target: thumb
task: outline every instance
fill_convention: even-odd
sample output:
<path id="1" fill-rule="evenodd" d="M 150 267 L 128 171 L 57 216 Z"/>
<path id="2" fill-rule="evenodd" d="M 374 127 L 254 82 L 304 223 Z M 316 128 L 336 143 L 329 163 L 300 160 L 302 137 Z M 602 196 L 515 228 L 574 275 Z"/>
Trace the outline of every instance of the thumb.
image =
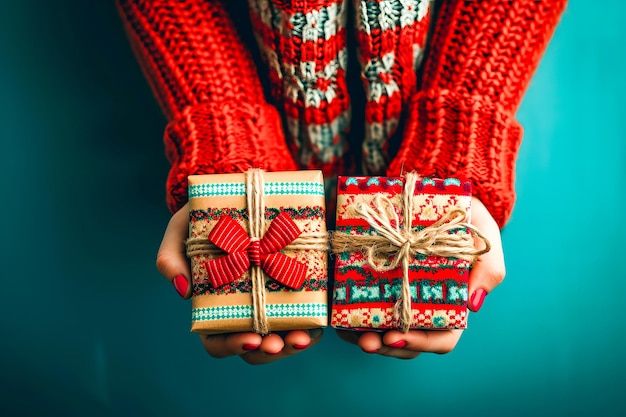
<path id="1" fill-rule="evenodd" d="M 161 274 L 171 282 L 181 297 L 190 298 L 192 290 L 191 283 L 191 273 L 188 260 L 185 253 L 185 244 L 188 234 L 189 215 L 188 208 L 188 204 L 186 204 L 173 215 L 169 222 L 157 254 L 156 263 L 157 268 Z"/>
<path id="2" fill-rule="evenodd" d="M 496 222 L 480 200 L 472 198 L 472 218 L 471 223 L 480 230 L 483 235 L 487 238 L 491 246 L 490 251 L 480 256 L 470 272 L 469 281 L 469 295 L 468 306 L 470 310 L 477 312 L 481 307 L 487 294 L 488 294 L 503 281 L 506 272 L 500 230 Z M 484 246 L 484 242 L 477 242 L 478 247 Z"/>

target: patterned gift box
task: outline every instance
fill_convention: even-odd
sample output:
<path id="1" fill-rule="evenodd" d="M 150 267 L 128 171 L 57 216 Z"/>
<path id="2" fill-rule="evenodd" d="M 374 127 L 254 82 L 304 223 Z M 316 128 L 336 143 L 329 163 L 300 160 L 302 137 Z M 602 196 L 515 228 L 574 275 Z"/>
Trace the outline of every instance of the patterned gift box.
<path id="1" fill-rule="evenodd" d="M 325 222 L 325 195 L 321 171 L 269 172 L 253 169 L 245 173 L 232 174 L 198 175 L 189 177 L 190 236 L 187 242 L 187 253 L 191 260 L 193 284 L 192 309 L 192 331 L 204 334 L 253 331 L 263 334 L 273 331 L 314 328 L 327 325 L 327 234 Z"/>
<path id="2" fill-rule="evenodd" d="M 487 250 L 480 251 L 474 248 L 472 226 L 462 222 L 469 218 L 471 199 L 471 184 L 454 178 L 442 179 L 423 178 L 412 173 L 404 177 L 339 177 L 336 229 L 333 247 L 336 257 L 331 325 L 336 328 L 359 330 L 424 328 L 431 329 L 465 328 L 467 324 L 468 279 L 470 266 L 475 256 Z M 404 270 L 401 263 L 394 266 L 393 262 L 402 249 L 402 238 L 407 230 L 404 224 L 410 220 L 410 231 L 413 241 L 425 242 L 422 249 L 407 255 L 406 284 L 403 284 Z M 391 235 L 398 234 L 400 240 L 395 249 L 378 259 L 371 241 L 372 236 L 384 242 L 377 247 L 387 250 L 391 246 L 380 229 L 383 220 L 388 222 Z M 398 304 L 404 293 L 404 301 L 410 296 L 410 303 Z M 370 247 L 373 253 L 373 263 L 368 261 Z M 401 318 L 402 306 L 406 309 L 403 324 Z M 456 257 L 449 255 L 460 251 L 464 253 Z M 404 209 L 409 204 L 410 213 Z"/>

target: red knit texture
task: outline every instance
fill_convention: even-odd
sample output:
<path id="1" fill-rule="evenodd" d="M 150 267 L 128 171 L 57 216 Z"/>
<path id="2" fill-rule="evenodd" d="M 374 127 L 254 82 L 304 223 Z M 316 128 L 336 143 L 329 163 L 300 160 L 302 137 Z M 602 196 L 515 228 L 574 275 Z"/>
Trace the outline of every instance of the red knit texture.
<path id="1" fill-rule="evenodd" d="M 453 0 L 443 2 L 436 24 L 425 66 L 420 90 L 411 100 L 402 144 L 387 173 L 395 176 L 401 171 L 416 170 L 422 174 L 440 177 L 456 176 L 470 179 L 474 184 L 474 194 L 485 204 L 501 228 L 509 218 L 515 201 L 514 184 L 514 167 L 523 131 L 514 117 L 525 91 L 566 4 L 566 0 L 540 1 L 523 0 L 511 1 L 471 1 Z"/>
<path id="2" fill-rule="evenodd" d="M 269 171 L 298 169 L 286 146 L 279 113 L 266 102 L 254 62 L 238 36 L 222 2 L 189 0 L 174 3 L 170 0 L 119 0 L 119 6 L 131 43 L 156 96 L 169 122 L 166 128 L 164 138 L 167 156 L 172 166 L 167 182 L 169 209 L 174 212 L 187 202 L 187 176 L 191 174 L 240 172 L 252 167 L 259 167 Z"/>
<path id="3" fill-rule="evenodd" d="M 345 169 L 343 156 L 348 146 L 345 139 L 350 123 L 350 105 L 346 77 L 346 0 L 276 1 L 249 0 L 251 21 L 263 57 L 269 67 L 270 90 L 279 107 L 284 111 L 286 120 L 286 131 L 293 154 L 300 167 L 321 169 L 326 177 L 336 176 Z"/>

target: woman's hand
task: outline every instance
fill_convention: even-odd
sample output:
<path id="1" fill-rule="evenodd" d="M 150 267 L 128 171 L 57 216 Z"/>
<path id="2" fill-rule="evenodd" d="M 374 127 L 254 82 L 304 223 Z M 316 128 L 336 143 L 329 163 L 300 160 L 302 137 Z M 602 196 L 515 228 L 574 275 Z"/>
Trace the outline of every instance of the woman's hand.
<path id="1" fill-rule="evenodd" d="M 266 364 L 299 353 L 318 343 L 322 335 L 322 329 L 296 330 L 284 333 L 275 333 L 265 336 L 251 332 L 210 335 L 199 335 L 206 350 L 212 357 L 220 358 L 237 355 L 250 364 Z M 179 295 L 185 299 L 190 298 L 192 293 L 190 264 L 185 254 L 185 242 L 188 236 L 189 208 L 185 205 L 173 215 L 169 222 L 157 255 L 156 264 L 160 273 L 170 281 Z"/>
<path id="2" fill-rule="evenodd" d="M 384 333 L 337 330 L 339 337 L 346 341 L 357 345 L 365 352 L 406 359 L 417 357 L 421 352 L 448 353 L 454 349 L 462 334 L 462 330 L 411 330 L 405 333 L 395 330 L 388 331 Z M 491 251 L 479 257 L 470 273 L 468 293 L 469 295 L 468 306 L 471 311 L 475 312 L 479 311 L 487 294 L 503 281 L 505 274 L 505 265 L 499 227 L 480 200 L 472 198 L 472 216 L 471 223 L 479 229 L 491 244 Z M 478 241 L 476 245 L 482 245 Z"/>

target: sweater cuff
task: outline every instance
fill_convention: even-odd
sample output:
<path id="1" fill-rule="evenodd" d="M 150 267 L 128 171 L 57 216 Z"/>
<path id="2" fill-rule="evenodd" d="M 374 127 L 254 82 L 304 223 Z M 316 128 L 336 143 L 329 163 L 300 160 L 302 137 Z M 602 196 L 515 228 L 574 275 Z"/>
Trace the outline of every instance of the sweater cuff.
<path id="1" fill-rule="evenodd" d="M 263 103 L 253 106 L 237 103 L 204 103 L 184 108 L 179 117 L 168 124 L 164 134 L 165 151 L 171 167 L 167 181 L 167 204 L 170 211 L 174 213 L 187 202 L 187 176 L 197 174 L 238 173 L 254 167 L 270 171 L 281 171 L 296 170 L 297 167 L 285 143 L 279 114 L 273 106 Z"/>
<path id="2" fill-rule="evenodd" d="M 500 227 L 504 226 L 509 218 L 515 201 L 514 182 L 514 170 L 523 130 L 512 114 L 483 96 L 473 96 L 450 90 L 431 90 L 418 93 L 411 101 L 403 140 L 398 153 L 389 167 L 388 174 L 395 175 L 414 170 L 425 176 L 454 177 L 470 180 L 473 185 L 473 194 L 483 202 Z"/>

